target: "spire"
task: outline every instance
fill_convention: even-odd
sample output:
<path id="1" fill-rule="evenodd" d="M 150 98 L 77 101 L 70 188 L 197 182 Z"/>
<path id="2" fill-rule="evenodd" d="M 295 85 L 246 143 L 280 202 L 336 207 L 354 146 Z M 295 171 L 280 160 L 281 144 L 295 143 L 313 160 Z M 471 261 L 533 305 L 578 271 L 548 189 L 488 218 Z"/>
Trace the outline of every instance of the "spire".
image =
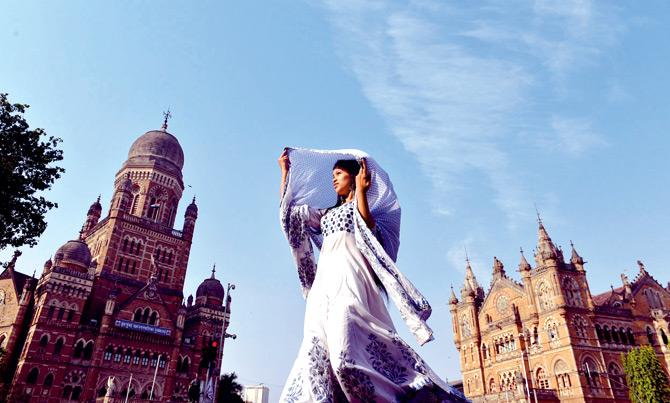
<path id="1" fill-rule="evenodd" d="M 451 289 L 451 293 L 449 301 L 449 303 L 453 305 L 458 303 L 458 300 L 455 294 L 454 289 L 452 284 Z"/>
<path id="2" fill-rule="evenodd" d="M 637 263 L 639 267 L 640 274 L 647 274 L 644 263 L 642 261 L 638 260 L 637 259 Z"/>
<path id="3" fill-rule="evenodd" d="M 520 272 L 529 271 L 531 270 L 531 266 L 526 259 L 524 255 L 523 250 L 521 247 L 520 250 L 521 259 L 518 267 Z"/>
<path id="4" fill-rule="evenodd" d="M 216 264 L 214 262 L 211 272 L 212 272 L 211 279 L 215 279 Z"/>
<path id="5" fill-rule="evenodd" d="M 164 121 L 161 130 L 166 131 L 167 131 L 168 125 L 168 121 L 172 116 L 169 108 L 168 107 L 167 111 L 163 112 L 164 117 Z"/>
<path id="6" fill-rule="evenodd" d="M 469 289 L 472 290 L 477 298 L 483 300 L 484 296 L 484 290 L 479 284 L 474 274 L 473 270 L 471 266 L 470 261 L 466 253 L 466 273 L 464 282 L 468 285 Z"/>
<path id="7" fill-rule="evenodd" d="M 559 256 L 559 252 L 547 232 L 540 217 L 538 212 L 538 241 L 535 256 L 536 262 L 538 266 L 542 266 L 545 261 L 550 259 L 557 260 Z"/>
<path id="8" fill-rule="evenodd" d="M 583 265 L 584 263 L 583 259 L 578 253 L 576 250 L 572 241 L 570 241 L 571 249 L 571 262 L 575 265 Z"/>
<path id="9" fill-rule="evenodd" d="M 501 278 L 506 277 L 506 273 L 505 272 L 503 263 L 496 257 L 494 257 L 493 270 L 493 280 L 495 280 Z"/>

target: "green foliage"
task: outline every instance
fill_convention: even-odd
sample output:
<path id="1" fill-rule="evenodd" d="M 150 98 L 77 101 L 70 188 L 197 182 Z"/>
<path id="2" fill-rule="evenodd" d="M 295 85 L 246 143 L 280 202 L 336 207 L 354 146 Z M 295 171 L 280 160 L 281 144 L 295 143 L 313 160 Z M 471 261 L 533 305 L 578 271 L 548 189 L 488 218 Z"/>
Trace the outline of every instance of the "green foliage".
<path id="1" fill-rule="evenodd" d="M 31 129 L 23 116 L 28 106 L 24 104 L 10 104 L 6 94 L 0 92 L 0 251 L 8 246 L 19 247 L 25 245 L 34 246 L 46 227 L 44 216 L 49 209 L 57 207 L 56 203 L 46 200 L 40 193 L 50 189 L 55 180 L 59 178 L 64 169 L 53 164 L 63 159 L 62 152 L 57 147 L 62 140 L 52 136 L 48 137 L 42 129 Z"/>
<path id="2" fill-rule="evenodd" d="M 633 403 L 645 403 L 670 402 L 670 387 L 667 376 L 654 350 L 651 346 L 643 346 L 638 348 L 633 349 L 626 354 L 622 352 L 622 360 L 629 389 L 629 394 L 630 398 Z"/>
<path id="3" fill-rule="evenodd" d="M 236 382 L 237 376 L 234 372 L 229 374 L 222 374 L 219 380 L 217 391 L 217 397 L 216 402 L 237 403 L 245 403 L 241 396 L 243 386 Z"/>

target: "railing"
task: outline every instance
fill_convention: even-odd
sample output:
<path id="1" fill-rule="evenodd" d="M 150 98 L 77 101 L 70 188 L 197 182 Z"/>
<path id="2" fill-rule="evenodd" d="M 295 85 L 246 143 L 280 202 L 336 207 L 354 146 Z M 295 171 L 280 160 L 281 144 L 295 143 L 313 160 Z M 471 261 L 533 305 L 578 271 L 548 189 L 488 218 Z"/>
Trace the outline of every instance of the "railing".
<path id="1" fill-rule="evenodd" d="M 142 225 L 142 226 L 163 234 L 180 238 L 184 237 L 183 236 L 183 232 L 161 224 L 147 218 L 142 217 L 138 217 L 124 212 L 121 217 L 126 221 L 133 223 Z"/>

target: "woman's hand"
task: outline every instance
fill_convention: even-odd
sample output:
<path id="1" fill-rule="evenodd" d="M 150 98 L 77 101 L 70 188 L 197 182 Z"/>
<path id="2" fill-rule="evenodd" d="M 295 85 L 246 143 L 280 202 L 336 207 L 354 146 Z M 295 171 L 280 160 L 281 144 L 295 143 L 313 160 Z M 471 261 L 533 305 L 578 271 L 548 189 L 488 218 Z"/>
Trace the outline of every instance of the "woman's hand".
<path id="1" fill-rule="evenodd" d="M 286 186 L 286 182 L 290 165 L 288 154 L 288 149 L 284 149 L 278 160 L 278 163 L 280 167 L 281 173 L 280 196 L 280 201 L 283 196 Z"/>
<path id="2" fill-rule="evenodd" d="M 363 158 L 360 162 L 361 168 L 355 179 L 356 181 L 356 189 L 362 191 L 360 192 L 366 193 L 371 185 L 371 177 L 367 170 L 366 160 Z"/>
<path id="3" fill-rule="evenodd" d="M 278 163 L 280 167 L 282 174 L 283 175 L 287 174 L 290 167 L 290 163 L 288 155 L 288 150 L 284 149 L 278 160 Z"/>
<path id="4" fill-rule="evenodd" d="M 371 185 L 371 177 L 367 170 L 367 165 L 365 159 L 360 160 L 361 168 L 355 179 L 356 181 L 356 195 L 359 213 L 360 213 L 367 226 L 371 229 L 375 227 L 375 222 L 369 207 L 366 194 Z"/>

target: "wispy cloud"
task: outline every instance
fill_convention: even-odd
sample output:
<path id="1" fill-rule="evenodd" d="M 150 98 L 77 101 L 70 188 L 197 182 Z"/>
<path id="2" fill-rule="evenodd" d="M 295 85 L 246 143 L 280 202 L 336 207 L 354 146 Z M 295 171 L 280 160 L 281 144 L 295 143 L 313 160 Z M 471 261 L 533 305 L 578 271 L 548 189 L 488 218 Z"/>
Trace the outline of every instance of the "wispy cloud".
<path id="1" fill-rule="evenodd" d="M 495 4 L 474 9 L 446 7 L 440 2 L 424 0 L 401 5 L 383 1 L 331 0 L 324 3 L 334 24 L 341 52 L 369 100 L 386 120 L 392 133 L 417 159 L 435 187 L 435 212 L 451 214 L 460 201 L 454 196 L 468 188 L 466 180 L 471 174 L 484 176 L 493 192 L 496 204 L 512 225 L 530 215 L 528 201 L 533 200 L 512 164 L 516 134 L 521 130 L 555 134 L 555 143 L 571 155 L 577 156 L 606 142 L 594 131 L 587 115 L 567 119 L 538 106 L 547 103 L 538 96 L 540 87 L 547 92 L 564 93 L 567 77 L 580 68 L 594 62 L 603 47 L 613 44 L 617 28 L 611 28 L 612 16 L 588 1 L 515 3 L 517 8 Z M 547 88 L 547 81 L 553 82 L 553 87 Z"/>

